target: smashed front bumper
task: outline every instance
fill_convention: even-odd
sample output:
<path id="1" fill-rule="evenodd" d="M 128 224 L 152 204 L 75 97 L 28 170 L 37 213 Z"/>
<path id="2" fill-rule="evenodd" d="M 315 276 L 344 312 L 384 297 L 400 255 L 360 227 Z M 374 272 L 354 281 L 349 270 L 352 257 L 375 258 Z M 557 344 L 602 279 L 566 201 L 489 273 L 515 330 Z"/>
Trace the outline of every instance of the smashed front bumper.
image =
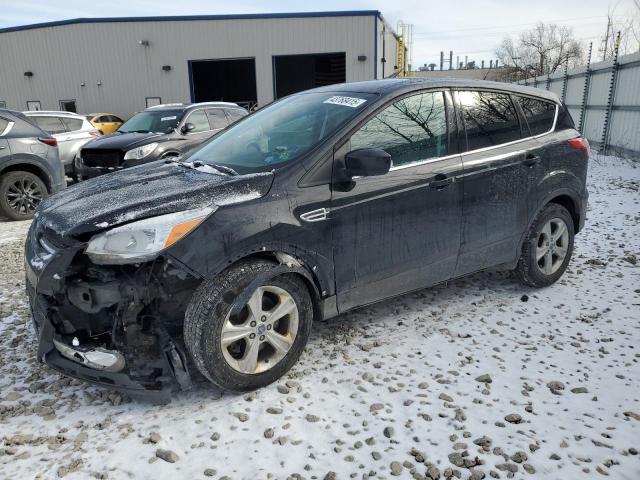
<path id="1" fill-rule="evenodd" d="M 173 390 L 190 388 L 190 379 L 182 336 L 182 323 L 186 306 L 193 291 L 201 281 L 176 262 L 164 256 L 144 264 L 108 267 L 93 264 L 83 252 L 86 244 L 78 239 L 63 238 L 45 227 L 36 218 L 30 230 L 25 248 L 26 287 L 39 343 L 37 355 L 39 359 L 62 374 L 127 393 L 132 396 L 150 398 L 155 401 L 167 402 Z"/>

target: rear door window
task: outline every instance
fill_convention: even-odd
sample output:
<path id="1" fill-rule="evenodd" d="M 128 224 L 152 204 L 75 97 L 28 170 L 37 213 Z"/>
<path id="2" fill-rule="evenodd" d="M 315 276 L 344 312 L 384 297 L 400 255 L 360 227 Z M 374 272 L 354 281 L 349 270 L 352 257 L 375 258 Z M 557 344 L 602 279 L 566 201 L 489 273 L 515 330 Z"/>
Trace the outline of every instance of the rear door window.
<path id="1" fill-rule="evenodd" d="M 554 103 L 528 97 L 517 97 L 528 125 L 530 132 L 533 136 L 548 132 L 552 129 L 555 116 L 556 107 Z"/>
<path id="2" fill-rule="evenodd" d="M 211 126 L 212 129 L 221 129 L 226 127 L 229 123 L 223 109 L 215 108 L 213 109 L 208 109 L 207 112 Z"/>
<path id="3" fill-rule="evenodd" d="M 118 123 L 123 123 L 123 120 L 116 116 L 112 115 L 111 115 L 107 118 L 109 118 L 109 122 Z"/>
<path id="4" fill-rule="evenodd" d="M 462 91 L 457 93 L 459 103 L 461 107 L 467 136 L 468 150 L 474 150 L 511 142 L 521 138 L 521 129 L 516 111 L 509 95 L 500 93 L 471 91 Z"/>
<path id="5" fill-rule="evenodd" d="M 447 126 L 444 97 L 442 92 L 429 92 L 406 97 L 394 103 L 377 114 L 355 133 L 351 139 L 351 150 L 362 148 L 378 148 L 384 150 L 391 155 L 394 166 L 404 165 L 446 155 L 448 146 L 447 137 Z"/>
<path id="6" fill-rule="evenodd" d="M 67 131 L 72 132 L 77 131 L 82 129 L 83 124 L 83 120 L 74 118 L 70 118 L 62 117 L 62 119 L 61 119 L 67 130 Z"/>
<path id="7" fill-rule="evenodd" d="M 32 117 L 33 122 L 39 127 L 46 132 L 50 134 L 57 134 L 66 132 L 67 130 L 62 122 L 59 117 L 47 116 L 39 116 L 35 117 Z"/>
<path id="8" fill-rule="evenodd" d="M 208 131 L 211 129 L 207 116 L 203 110 L 197 110 L 190 114 L 185 123 L 190 123 L 194 124 L 195 128 L 188 133 L 196 133 Z"/>

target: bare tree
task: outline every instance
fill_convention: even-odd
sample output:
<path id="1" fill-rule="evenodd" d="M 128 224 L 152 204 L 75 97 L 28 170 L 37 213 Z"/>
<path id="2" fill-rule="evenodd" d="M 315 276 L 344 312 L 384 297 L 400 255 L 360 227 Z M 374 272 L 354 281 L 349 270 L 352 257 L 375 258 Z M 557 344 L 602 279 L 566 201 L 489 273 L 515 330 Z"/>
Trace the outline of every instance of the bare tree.
<path id="1" fill-rule="evenodd" d="M 617 42 L 618 46 L 619 54 L 623 55 L 635 52 L 640 50 L 640 0 L 633 0 L 635 8 L 631 11 L 627 11 L 625 15 L 618 15 L 617 10 L 620 4 L 620 1 L 613 6 L 608 8 L 607 15 L 607 23 L 604 37 L 598 48 L 602 61 L 613 57 Z"/>
<path id="2" fill-rule="evenodd" d="M 540 23 L 534 28 L 522 33 L 516 42 L 510 37 L 505 37 L 496 51 L 497 56 L 507 68 L 507 76 L 514 80 L 535 75 L 543 75 L 555 72 L 566 63 L 571 67 L 579 64 L 583 56 L 583 50 L 580 44 L 575 38 L 571 29 L 565 26 L 560 26 L 550 23 Z"/>

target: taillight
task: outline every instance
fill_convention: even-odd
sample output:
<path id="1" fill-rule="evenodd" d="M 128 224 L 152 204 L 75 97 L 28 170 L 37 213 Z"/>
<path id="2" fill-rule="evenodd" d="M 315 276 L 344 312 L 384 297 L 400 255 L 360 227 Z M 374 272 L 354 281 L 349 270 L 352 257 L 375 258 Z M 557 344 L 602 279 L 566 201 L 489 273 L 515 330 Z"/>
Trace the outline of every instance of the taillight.
<path id="1" fill-rule="evenodd" d="M 588 141 L 582 137 L 579 137 L 568 140 L 568 144 L 573 148 L 583 153 L 585 159 L 588 159 L 589 155 L 590 147 Z"/>
<path id="2" fill-rule="evenodd" d="M 95 130 L 89 132 L 89 135 L 96 137 L 100 137 L 101 135 L 99 131 Z"/>
<path id="3" fill-rule="evenodd" d="M 56 147 L 58 142 L 57 143 L 57 139 L 53 138 L 38 138 L 39 141 L 46 144 L 50 146 Z"/>

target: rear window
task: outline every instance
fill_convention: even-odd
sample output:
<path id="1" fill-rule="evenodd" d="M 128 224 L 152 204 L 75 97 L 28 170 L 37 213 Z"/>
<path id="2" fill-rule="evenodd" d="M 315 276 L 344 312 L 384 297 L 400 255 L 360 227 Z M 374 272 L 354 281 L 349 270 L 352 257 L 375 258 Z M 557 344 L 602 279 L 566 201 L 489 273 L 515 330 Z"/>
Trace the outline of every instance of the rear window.
<path id="1" fill-rule="evenodd" d="M 530 133 L 534 136 L 548 132 L 552 129 L 555 116 L 555 104 L 550 102 L 545 101 L 528 97 L 519 97 L 518 100 L 523 111 L 524 115 L 529 127 Z"/>
<path id="2" fill-rule="evenodd" d="M 57 134 L 66 132 L 66 128 L 58 117 L 46 116 L 37 116 L 35 117 L 31 117 L 32 121 L 40 128 L 46 132 L 50 134 Z"/>
<path id="3" fill-rule="evenodd" d="M 468 143 L 468 150 L 474 150 L 515 141 L 521 139 L 521 130 L 517 114 L 509 95 L 489 92 L 463 91 L 458 93 L 458 98 L 461 105 Z"/>
<path id="4" fill-rule="evenodd" d="M 83 120 L 74 118 L 70 118 L 62 117 L 62 121 L 68 131 L 72 132 L 73 131 L 81 130 L 83 125 Z"/>

